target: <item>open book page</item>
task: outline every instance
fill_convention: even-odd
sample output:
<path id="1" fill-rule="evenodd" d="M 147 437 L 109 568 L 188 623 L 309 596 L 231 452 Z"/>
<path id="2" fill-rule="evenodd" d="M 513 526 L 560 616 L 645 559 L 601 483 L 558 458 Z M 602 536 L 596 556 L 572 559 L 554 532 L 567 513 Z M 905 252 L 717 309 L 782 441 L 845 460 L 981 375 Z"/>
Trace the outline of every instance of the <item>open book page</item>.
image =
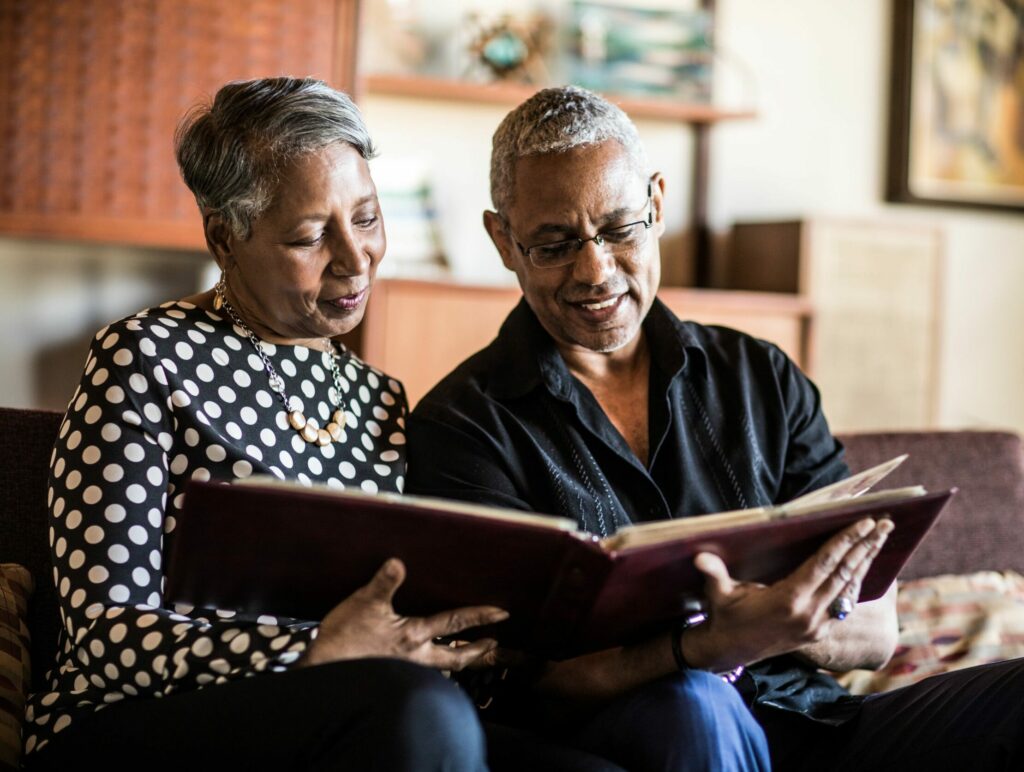
<path id="1" fill-rule="evenodd" d="M 231 484 L 281 488 L 290 488 L 298 491 L 310 490 L 354 501 L 384 501 L 408 508 L 420 508 L 424 510 L 442 511 L 527 525 L 544 527 L 562 531 L 577 531 L 577 522 L 563 517 L 542 515 L 459 501 L 393 493 L 369 493 L 347 489 L 340 490 L 321 483 L 307 485 L 294 481 L 281 479 L 268 475 L 258 475 L 248 478 L 236 480 Z"/>
<path id="2" fill-rule="evenodd" d="M 754 523 L 804 515 L 829 510 L 856 497 L 865 502 L 872 501 L 879 503 L 924 495 L 925 490 L 918 486 L 865 494 L 869 489 L 896 468 L 907 456 L 903 455 L 784 504 L 704 515 L 687 518 L 626 526 L 600 543 L 605 550 L 614 550 L 688 537 L 696 534 Z"/>
<path id="3" fill-rule="evenodd" d="M 786 507 L 821 502 L 832 502 L 860 496 L 867 492 L 875 485 L 887 476 L 906 460 L 908 454 L 903 454 L 887 461 L 844 479 L 803 495 L 782 506 Z"/>

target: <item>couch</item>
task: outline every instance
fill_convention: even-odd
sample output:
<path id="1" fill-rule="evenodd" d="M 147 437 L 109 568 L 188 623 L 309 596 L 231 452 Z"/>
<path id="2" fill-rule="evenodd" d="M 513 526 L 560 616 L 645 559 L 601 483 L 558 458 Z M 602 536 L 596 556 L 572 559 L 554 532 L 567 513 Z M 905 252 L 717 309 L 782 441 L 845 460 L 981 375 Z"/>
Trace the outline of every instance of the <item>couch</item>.
<path id="1" fill-rule="evenodd" d="M 921 484 L 932 491 L 956 485 L 960 490 L 935 528 L 905 568 L 900 580 L 909 582 L 941 574 L 965 575 L 984 570 L 1024 572 L 1024 454 L 1020 437 L 1010 433 L 986 431 L 914 432 L 842 435 L 851 469 L 861 469 L 905 452 L 911 457 L 879 487 Z M 49 461 L 61 418 L 58 413 L 0 408 L 0 493 L 3 508 L 0 517 L 0 563 L 17 563 L 27 567 L 37 582 L 28 611 L 28 628 L 31 640 L 31 687 L 38 687 L 55 657 L 59 619 L 49 560 L 46 489 Z M 1019 602 L 1024 609 L 1024 594 Z"/>

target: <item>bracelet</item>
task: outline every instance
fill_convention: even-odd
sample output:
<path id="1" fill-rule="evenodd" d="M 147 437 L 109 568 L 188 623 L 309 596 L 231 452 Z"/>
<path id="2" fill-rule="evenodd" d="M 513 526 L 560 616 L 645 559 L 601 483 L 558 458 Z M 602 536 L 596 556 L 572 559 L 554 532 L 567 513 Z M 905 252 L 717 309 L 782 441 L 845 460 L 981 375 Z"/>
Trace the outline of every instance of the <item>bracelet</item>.
<path id="1" fill-rule="evenodd" d="M 673 657 L 677 666 L 680 671 L 685 671 L 693 667 L 687 662 L 682 649 L 682 636 L 685 631 L 704 623 L 707 619 L 707 615 L 702 612 L 697 612 L 681 618 L 673 627 L 670 638 L 671 648 Z"/>

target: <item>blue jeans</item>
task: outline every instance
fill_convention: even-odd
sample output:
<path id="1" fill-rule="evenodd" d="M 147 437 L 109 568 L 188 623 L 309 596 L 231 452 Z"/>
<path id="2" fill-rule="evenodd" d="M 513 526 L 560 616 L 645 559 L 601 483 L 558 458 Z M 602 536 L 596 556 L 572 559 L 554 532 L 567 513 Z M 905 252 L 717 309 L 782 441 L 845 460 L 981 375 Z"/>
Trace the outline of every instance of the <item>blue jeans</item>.
<path id="1" fill-rule="evenodd" d="M 667 677 L 616 699 L 583 725 L 570 740 L 574 746 L 610 760 L 631 772 L 734 772 L 770 769 L 768 745 L 764 733 L 734 688 L 706 671 L 693 670 Z"/>

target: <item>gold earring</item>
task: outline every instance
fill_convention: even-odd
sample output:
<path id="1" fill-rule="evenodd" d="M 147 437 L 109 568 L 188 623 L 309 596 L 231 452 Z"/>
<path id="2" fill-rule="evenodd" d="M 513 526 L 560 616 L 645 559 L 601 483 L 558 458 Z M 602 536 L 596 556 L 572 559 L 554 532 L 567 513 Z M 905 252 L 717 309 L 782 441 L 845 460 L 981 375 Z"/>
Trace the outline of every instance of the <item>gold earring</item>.
<path id="1" fill-rule="evenodd" d="M 220 278 L 214 288 L 214 294 L 213 307 L 215 311 L 220 311 L 224 304 L 226 287 L 225 280 L 225 273 L 222 271 Z"/>

